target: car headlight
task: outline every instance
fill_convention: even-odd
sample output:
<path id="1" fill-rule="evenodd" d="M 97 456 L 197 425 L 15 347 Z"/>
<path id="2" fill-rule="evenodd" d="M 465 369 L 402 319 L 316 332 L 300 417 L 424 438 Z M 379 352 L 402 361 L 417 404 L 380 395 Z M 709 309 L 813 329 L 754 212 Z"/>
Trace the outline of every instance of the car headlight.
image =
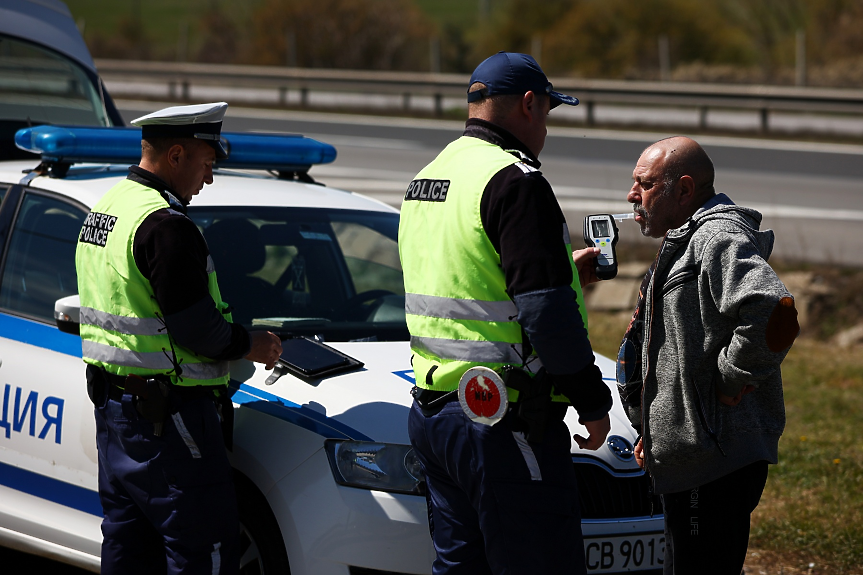
<path id="1" fill-rule="evenodd" d="M 327 439 L 325 443 L 325 449 L 336 482 L 341 485 L 372 490 L 419 495 L 425 494 L 425 481 L 421 465 L 412 447 L 407 445 Z"/>

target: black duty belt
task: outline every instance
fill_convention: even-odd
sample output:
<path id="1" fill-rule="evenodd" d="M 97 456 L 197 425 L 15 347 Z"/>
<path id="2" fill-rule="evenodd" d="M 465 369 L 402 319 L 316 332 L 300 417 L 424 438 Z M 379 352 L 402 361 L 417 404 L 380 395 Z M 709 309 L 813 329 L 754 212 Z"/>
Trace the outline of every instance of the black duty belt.
<path id="1" fill-rule="evenodd" d="M 425 417 L 430 417 L 437 414 L 447 403 L 458 399 L 458 389 L 446 392 L 426 389 L 415 386 L 410 392 Z"/>
<path id="2" fill-rule="evenodd" d="M 135 375 L 123 376 L 112 374 L 100 369 L 103 378 L 108 384 L 108 397 L 112 400 L 120 402 L 124 393 L 130 393 L 133 395 L 139 395 L 135 391 L 138 385 L 143 385 L 147 378 L 161 379 L 168 383 L 167 379 L 163 376 L 148 376 L 144 377 Z M 175 394 L 183 400 L 192 400 L 202 398 L 213 398 L 214 386 L 178 386 L 169 384 L 171 388 L 171 393 Z"/>

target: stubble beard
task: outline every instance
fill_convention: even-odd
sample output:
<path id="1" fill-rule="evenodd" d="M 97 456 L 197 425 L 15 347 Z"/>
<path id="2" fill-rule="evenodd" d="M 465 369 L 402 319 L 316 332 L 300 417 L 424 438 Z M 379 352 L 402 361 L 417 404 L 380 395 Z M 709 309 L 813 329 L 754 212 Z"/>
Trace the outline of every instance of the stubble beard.
<path id="1" fill-rule="evenodd" d="M 643 236 L 653 238 L 662 238 L 673 226 L 673 215 L 666 207 L 670 198 L 674 185 L 674 181 L 668 181 L 664 183 L 664 188 L 659 196 L 654 200 L 653 207 L 649 213 L 640 203 L 633 206 L 633 211 L 642 217 L 642 221 L 638 222 L 641 228 L 641 232 Z"/>

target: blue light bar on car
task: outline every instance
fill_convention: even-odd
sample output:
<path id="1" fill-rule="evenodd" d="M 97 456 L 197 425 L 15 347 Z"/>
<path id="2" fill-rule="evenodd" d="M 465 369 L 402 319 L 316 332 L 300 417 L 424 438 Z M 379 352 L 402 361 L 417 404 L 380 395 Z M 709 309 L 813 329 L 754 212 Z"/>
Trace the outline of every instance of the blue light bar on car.
<path id="1" fill-rule="evenodd" d="M 129 128 L 63 127 L 48 125 L 41 125 L 18 130 L 15 135 L 14 140 L 17 147 L 26 151 L 41 155 L 44 161 L 73 163 L 82 162 L 137 163 L 141 156 L 141 130 Z"/>
<path id="2" fill-rule="evenodd" d="M 43 161 L 69 163 L 118 163 L 137 164 L 141 156 L 141 130 L 137 128 L 97 127 L 66 127 L 47 125 L 41 125 L 20 130 L 15 135 L 15 145 L 21 149 L 41 155 Z M 297 171 L 308 170 L 311 165 L 333 162 L 336 156 L 336 149 L 331 145 L 298 135 L 240 133 L 229 132 L 221 134 L 228 144 L 229 158 L 216 162 L 216 168 L 261 169 L 284 171 Z"/>
<path id="3" fill-rule="evenodd" d="M 298 135 L 235 133 L 222 133 L 223 138 L 228 142 L 229 158 L 217 162 L 218 167 L 283 170 L 302 169 L 316 164 L 331 163 L 336 157 L 336 149 L 331 145 Z"/>

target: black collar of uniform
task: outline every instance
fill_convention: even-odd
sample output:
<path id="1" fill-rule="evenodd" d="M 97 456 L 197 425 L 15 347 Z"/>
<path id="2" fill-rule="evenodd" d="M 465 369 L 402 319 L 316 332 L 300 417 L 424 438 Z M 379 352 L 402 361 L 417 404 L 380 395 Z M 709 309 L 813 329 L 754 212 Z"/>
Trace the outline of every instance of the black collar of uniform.
<path id="1" fill-rule="evenodd" d="M 539 169 L 541 164 L 539 160 L 534 156 L 526 146 L 511 133 L 503 128 L 490 122 L 477 118 L 469 118 L 466 123 L 466 127 L 463 135 L 480 139 L 496 145 L 508 152 L 516 156 L 523 162 L 534 168 Z"/>
<path id="2" fill-rule="evenodd" d="M 151 188 L 159 192 L 168 203 L 170 207 L 177 210 L 185 215 L 188 203 L 179 198 L 165 181 L 150 171 L 140 168 L 137 164 L 129 167 L 129 172 L 127 179 Z"/>

